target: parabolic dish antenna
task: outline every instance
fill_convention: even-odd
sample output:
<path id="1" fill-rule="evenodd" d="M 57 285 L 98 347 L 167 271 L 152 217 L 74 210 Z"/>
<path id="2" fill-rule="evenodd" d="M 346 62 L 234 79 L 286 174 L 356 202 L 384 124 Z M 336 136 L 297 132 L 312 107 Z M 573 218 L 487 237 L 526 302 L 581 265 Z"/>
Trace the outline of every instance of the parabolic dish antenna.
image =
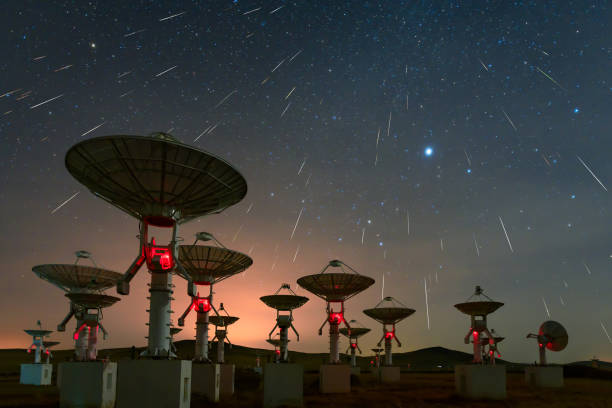
<path id="1" fill-rule="evenodd" d="M 110 307 L 115 303 L 120 300 L 120 298 L 112 296 L 102 294 L 90 293 L 67 293 L 65 296 L 69 298 L 71 302 L 75 304 L 84 308 L 93 309 Z"/>
<path id="2" fill-rule="evenodd" d="M 34 273 L 42 279 L 47 281 L 63 290 L 67 292 L 84 289 L 95 291 L 101 291 L 107 289 L 116 285 L 118 281 L 122 278 L 122 274 L 108 270 L 90 266 L 74 264 L 45 264 L 32 267 Z"/>
<path id="3" fill-rule="evenodd" d="M 343 336 L 354 338 L 358 338 L 366 334 L 372 330 L 368 328 L 358 327 L 354 327 L 353 321 L 350 322 L 351 326 L 350 332 L 349 334 L 349 329 L 345 327 L 339 329 L 340 334 L 345 335 Z"/>
<path id="4" fill-rule="evenodd" d="M 278 311 L 291 311 L 304 305 L 309 299 L 306 297 L 297 295 L 290 288 L 289 284 L 284 284 L 272 295 L 268 295 L 260 297 L 260 300 L 269 307 L 277 310 Z M 280 293 L 282 289 L 286 289 L 287 293 Z"/>
<path id="5" fill-rule="evenodd" d="M 363 313 L 377 321 L 383 324 L 392 325 L 408 317 L 413 314 L 415 310 L 407 307 L 392 297 L 386 297 L 373 308 L 363 310 Z"/>
<path id="6" fill-rule="evenodd" d="M 276 347 L 280 347 L 281 345 L 281 340 L 279 339 L 272 339 L 268 338 L 270 339 L 266 339 L 267 342 L 272 345 Z M 290 342 L 290 340 L 287 340 L 287 342 Z"/>
<path id="7" fill-rule="evenodd" d="M 300 286 L 319 297 L 329 302 L 338 302 L 345 301 L 366 289 L 375 283 L 375 280 L 367 276 L 359 275 L 356 271 L 340 261 L 336 260 L 332 260 L 320 273 L 306 276 L 300 278 L 296 281 Z M 340 268 L 342 272 L 338 272 L 326 273 L 327 269 L 331 267 Z"/>
<path id="8" fill-rule="evenodd" d="M 465 302 L 453 305 L 462 313 L 472 316 L 485 316 L 494 312 L 505 304 L 503 303 L 494 301 L 483 293 L 484 292 L 480 286 L 476 286 L 475 293 Z"/>
<path id="9" fill-rule="evenodd" d="M 138 219 L 148 219 L 149 224 L 156 225 L 156 220 L 165 225 L 169 216 L 181 223 L 208 214 L 219 212 L 238 202 L 246 195 L 247 185 L 243 176 L 223 159 L 178 141 L 169 134 L 155 133 L 149 136 L 120 135 L 106 136 L 89 139 L 74 145 L 66 154 L 65 165 L 72 176 L 98 196 Z"/>
<path id="10" fill-rule="evenodd" d="M 564 327 L 559 323 L 555 321 L 546 321 L 541 325 L 537 334 L 528 333 L 527 338 L 536 338 L 538 342 L 540 361 L 540 365 L 547 365 L 546 354 L 546 349 L 557 352 L 566 348 L 569 339 L 568 334 Z"/>
<path id="11" fill-rule="evenodd" d="M 239 320 L 239 317 L 231 316 L 217 315 L 213 315 L 208 317 L 211 324 L 218 327 L 225 327 L 233 324 Z"/>
<path id="12" fill-rule="evenodd" d="M 29 334 L 27 335 L 38 337 L 44 337 L 50 335 L 53 331 L 48 330 L 36 329 L 27 329 L 23 331 Z"/>
<path id="13" fill-rule="evenodd" d="M 43 341 L 43 345 L 45 348 L 49 348 L 59 344 L 61 343 L 58 341 Z"/>
<path id="14" fill-rule="evenodd" d="M 543 343 L 548 350 L 555 351 L 561 351 L 566 348 L 569 339 L 568 334 L 565 328 L 559 323 L 555 321 L 546 321 L 540 326 L 538 334 L 547 340 Z"/>
<path id="15" fill-rule="evenodd" d="M 170 329 L 170 333 L 172 337 L 173 336 L 178 333 L 182 331 L 182 328 L 175 327 L 171 327 Z"/>
<path id="16" fill-rule="evenodd" d="M 253 261 L 250 257 L 239 252 L 222 247 L 207 246 L 199 245 L 179 245 L 179 259 L 184 269 L 191 278 L 194 283 L 199 285 L 208 284 L 214 284 L 234 275 L 242 272 L 252 265 Z"/>

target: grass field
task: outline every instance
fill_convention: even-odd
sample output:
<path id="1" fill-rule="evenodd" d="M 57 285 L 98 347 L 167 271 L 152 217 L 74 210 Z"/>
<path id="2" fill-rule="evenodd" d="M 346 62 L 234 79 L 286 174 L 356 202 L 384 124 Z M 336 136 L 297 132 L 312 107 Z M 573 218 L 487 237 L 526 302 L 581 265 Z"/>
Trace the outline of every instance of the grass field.
<path id="1" fill-rule="evenodd" d="M 324 395 L 318 394 L 318 366 L 327 359 L 327 354 L 290 353 L 292 361 L 303 365 L 305 369 L 304 388 L 305 407 L 357 407 L 364 408 L 383 407 L 387 408 L 400 407 L 558 407 L 612 407 L 612 371 L 577 365 L 565 366 L 565 386 L 561 389 L 535 389 L 527 387 L 524 383 L 521 364 L 506 363 L 508 397 L 505 401 L 465 400 L 455 395 L 453 365 L 469 361 L 470 354 L 436 347 L 394 355 L 394 360 L 402 369 L 401 382 L 395 385 L 379 385 L 373 374 L 366 373 L 354 378 L 351 394 Z M 21 350 L 0 350 L 0 407 L 58 407 L 58 390 L 56 386 L 37 387 L 19 385 L 19 364 L 31 361 L 31 356 Z M 254 364 L 256 356 L 260 356 L 263 365 L 272 355 L 272 351 L 236 346 L 226 352 L 227 361 L 237 365 L 234 397 L 217 404 L 210 403 L 196 396 L 192 397 L 192 407 L 259 407 L 263 398 L 260 377 L 251 368 Z M 109 357 L 113 361 L 131 358 L 130 348 L 99 351 L 99 358 Z M 183 359 L 191 359 L 193 352 L 193 341 L 187 341 L 176 344 L 180 355 Z M 72 350 L 54 351 L 54 384 L 56 383 L 57 363 L 64 361 L 71 356 Z M 367 369 L 371 357 L 357 359 L 363 371 Z M 210 355 L 215 355 L 214 344 Z"/>
<path id="2" fill-rule="evenodd" d="M 355 380 L 350 394 L 322 395 L 317 392 L 318 377 L 316 373 L 307 373 L 304 378 L 305 407 L 361 407 L 365 408 L 382 407 L 388 408 L 413 407 L 537 407 L 545 408 L 556 407 L 562 408 L 567 407 L 612 407 L 612 382 L 608 380 L 573 378 L 566 379 L 565 387 L 559 390 L 533 389 L 524 385 L 523 376 L 519 373 L 509 373 L 507 383 L 508 397 L 505 401 L 466 400 L 454 395 L 454 378 L 452 373 L 403 373 L 401 382 L 396 385 L 379 385 L 372 374 L 362 374 L 359 380 Z M 58 391 L 55 386 L 39 387 L 19 385 L 17 376 L 4 376 L 0 381 L 0 407 L 58 407 Z M 236 396 L 216 404 L 193 397 L 191 407 L 261 407 L 262 394 L 258 377 L 251 373 L 239 371 L 236 378 Z"/>

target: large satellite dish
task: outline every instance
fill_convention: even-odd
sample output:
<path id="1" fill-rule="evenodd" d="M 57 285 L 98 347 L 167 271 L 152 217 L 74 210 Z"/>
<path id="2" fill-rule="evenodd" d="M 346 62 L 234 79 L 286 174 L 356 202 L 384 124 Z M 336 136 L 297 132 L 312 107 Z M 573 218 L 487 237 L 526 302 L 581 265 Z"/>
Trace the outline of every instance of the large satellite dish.
<path id="1" fill-rule="evenodd" d="M 319 297 L 328 302 L 336 302 L 345 301 L 366 289 L 374 284 L 375 280 L 369 277 L 361 275 L 347 265 L 337 260 L 332 260 L 320 273 L 306 276 L 300 278 L 296 281 L 300 286 Z M 341 272 L 325 273 L 331 267 L 340 268 Z"/>
<path id="2" fill-rule="evenodd" d="M 93 291 L 102 291 L 116 285 L 118 281 L 122 278 L 122 274 L 92 266 L 73 264 L 46 264 L 34 266 L 32 269 L 35 274 L 42 279 L 47 281 L 65 291 L 68 292 L 85 289 Z"/>
<path id="3" fill-rule="evenodd" d="M 115 303 L 120 300 L 120 298 L 112 296 L 102 294 L 90 293 L 67 293 L 65 296 L 69 298 L 71 302 L 75 304 L 84 308 L 90 309 L 94 309 L 110 307 Z"/>
<path id="4" fill-rule="evenodd" d="M 211 324 L 218 327 L 226 327 L 235 323 L 239 320 L 239 317 L 233 316 L 215 315 L 213 315 L 208 317 Z"/>
<path id="5" fill-rule="evenodd" d="M 413 314 L 415 310 L 407 307 L 392 297 L 386 297 L 373 308 L 363 310 L 363 313 L 377 321 L 383 324 L 392 325 L 397 323 Z"/>
<path id="6" fill-rule="evenodd" d="M 247 194 L 247 184 L 242 175 L 223 159 L 178 141 L 169 134 L 156 133 L 149 136 L 120 135 L 106 136 L 89 139 L 75 145 L 66 153 L 65 164 L 72 176 L 98 196 L 138 219 L 147 219 L 150 224 L 156 225 L 156 220 L 165 227 L 168 218 L 174 218 L 180 223 L 205 215 L 219 212 L 238 202 Z"/>
<path id="7" fill-rule="evenodd" d="M 309 299 L 306 297 L 297 295 L 290 288 L 289 284 L 284 284 L 272 295 L 268 295 L 260 297 L 261 301 L 268 306 L 279 311 L 291 311 L 304 305 Z M 284 288 L 287 293 L 280 293 Z"/>
<path id="8" fill-rule="evenodd" d="M 559 323 L 555 321 L 546 321 L 541 325 L 539 329 L 538 336 L 545 340 L 544 344 L 546 348 L 552 351 L 561 351 L 567 347 L 568 341 L 568 334 L 565 328 Z"/>
<path id="9" fill-rule="evenodd" d="M 569 339 L 568 334 L 564 327 L 560 323 L 550 320 L 552 321 L 546 321 L 542 323 L 537 334 L 529 333 L 526 338 L 536 338 L 538 342 L 540 359 L 540 365 L 546 365 L 546 349 L 557 352 L 557 351 L 561 351 L 566 348 Z"/>
<path id="10" fill-rule="evenodd" d="M 214 284 L 234 275 L 242 272 L 253 264 L 251 257 L 236 251 L 221 247 L 198 245 L 179 245 L 179 259 L 184 269 L 195 284 Z"/>
<path id="11" fill-rule="evenodd" d="M 494 312 L 505 304 L 505 303 L 494 301 L 483 293 L 484 292 L 480 286 L 476 286 L 475 293 L 465 302 L 453 305 L 462 313 L 472 316 L 485 316 Z"/>

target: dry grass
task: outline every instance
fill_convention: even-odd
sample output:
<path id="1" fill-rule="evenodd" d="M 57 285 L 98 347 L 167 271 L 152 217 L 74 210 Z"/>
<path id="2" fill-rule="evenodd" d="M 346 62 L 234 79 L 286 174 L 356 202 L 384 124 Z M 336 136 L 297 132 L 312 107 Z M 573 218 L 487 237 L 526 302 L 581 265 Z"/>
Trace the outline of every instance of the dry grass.
<path id="1" fill-rule="evenodd" d="M 454 392 L 454 378 L 452 373 L 402 373 L 402 381 L 395 385 L 379 385 L 372 374 L 364 374 L 354 382 L 351 394 L 322 395 L 317 392 L 318 380 L 316 373 L 306 373 L 304 387 L 305 407 L 328 407 L 332 408 L 357 407 L 367 408 L 382 407 L 388 408 L 421 407 L 533 407 L 549 408 L 590 407 L 596 408 L 612 407 L 612 381 L 596 379 L 566 378 L 564 388 L 558 390 L 548 389 L 535 389 L 525 386 L 522 373 L 508 373 L 508 397 L 505 401 L 467 400 L 456 396 Z M 58 391 L 55 386 L 41 387 L 18 385 L 18 377 L 12 375 L 0 377 L 0 406 L 51 407 L 58 405 Z M 261 407 L 262 394 L 258 375 L 244 371 L 238 371 L 236 381 L 236 396 L 219 404 L 210 403 L 196 397 L 192 398 L 192 407 Z"/>

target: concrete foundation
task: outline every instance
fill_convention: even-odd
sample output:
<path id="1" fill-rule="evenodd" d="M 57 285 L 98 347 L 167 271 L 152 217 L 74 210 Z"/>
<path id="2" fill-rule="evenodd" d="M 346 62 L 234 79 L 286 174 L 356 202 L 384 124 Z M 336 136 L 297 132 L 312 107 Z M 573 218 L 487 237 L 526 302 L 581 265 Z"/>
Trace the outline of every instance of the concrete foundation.
<path id="1" fill-rule="evenodd" d="M 264 368 L 264 387 L 263 408 L 269 408 L 282 406 L 299 407 L 303 406 L 303 366 L 296 364 L 280 363 L 276 364 L 272 363 L 267 363 Z"/>
<path id="2" fill-rule="evenodd" d="M 457 365 L 455 368 L 455 384 L 456 392 L 461 396 L 471 398 L 506 399 L 506 368 L 502 365 Z"/>
<path id="3" fill-rule="evenodd" d="M 192 362 L 185 360 L 126 360 L 118 362 L 117 400 L 116 408 L 150 407 L 155 408 L 189 408 L 191 399 L 191 386 Z"/>
<path id="4" fill-rule="evenodd" d="M 360 367 L 351 367 L 351 375 L 355 375 L 359 376 L 361 372 L 360 371 Z"/>
<path id="5" fill-rule="evenodd" d="M 66 362 L 58 364 L 58 385 L 60 397 L 59 406 L 63 408 L 73 407 L 112 408 L 115 406 L 116 397 L 117 375 L 117 363 L 113 362 L 108 363 L 92 361 L 93 362 Z"/>
<path id="6" fill-rule="evenodd" d="M 51 385 L 52 369 L 52 364 L 47 364 L 39 363 L 37 364 L 21 364 L 20 375 L 20 384 L 39 385 Z"/>
<path id="7" fill-rule="evenodd" d="M 220 364 L 220 388 L 219 392 L 221 397 L 233 396 L 234 391 L 235 365 L 231 364 Z"/>
<path id="8" fill-rule="evenodd" d="M 351 367 L 347 365 L 320 365 L 319 380 L 319 391 L 324 394 L 329 393 L 349 393 L 351 389 L 350 379 L 351 371 L 350 372 Z"/>
<path id="9" fill-rule="evenodd" d="M 396 366 L 381 366 L 378 372 L 378 378 L 381 383 L 394 383 L 400 381 L 400 367 Z"/>
<path id="10" fill-rule="evenodd" d="M 218 364 L 192 363 L 192 385 L 191 389 L 192 393 L 202 395 L 212 402 L 218 402 L 220 395 L 220 381 L 221 383 L 220 365 Z"/>
<path id="11" fill-rule="evenodd" d="M 564 383 L 563 370 L 563 366 L 534 366 L 525 368 L 525 381 L 529 386 L 538 387 L 543 387 L 558 388 L 563 387 Z"/>

